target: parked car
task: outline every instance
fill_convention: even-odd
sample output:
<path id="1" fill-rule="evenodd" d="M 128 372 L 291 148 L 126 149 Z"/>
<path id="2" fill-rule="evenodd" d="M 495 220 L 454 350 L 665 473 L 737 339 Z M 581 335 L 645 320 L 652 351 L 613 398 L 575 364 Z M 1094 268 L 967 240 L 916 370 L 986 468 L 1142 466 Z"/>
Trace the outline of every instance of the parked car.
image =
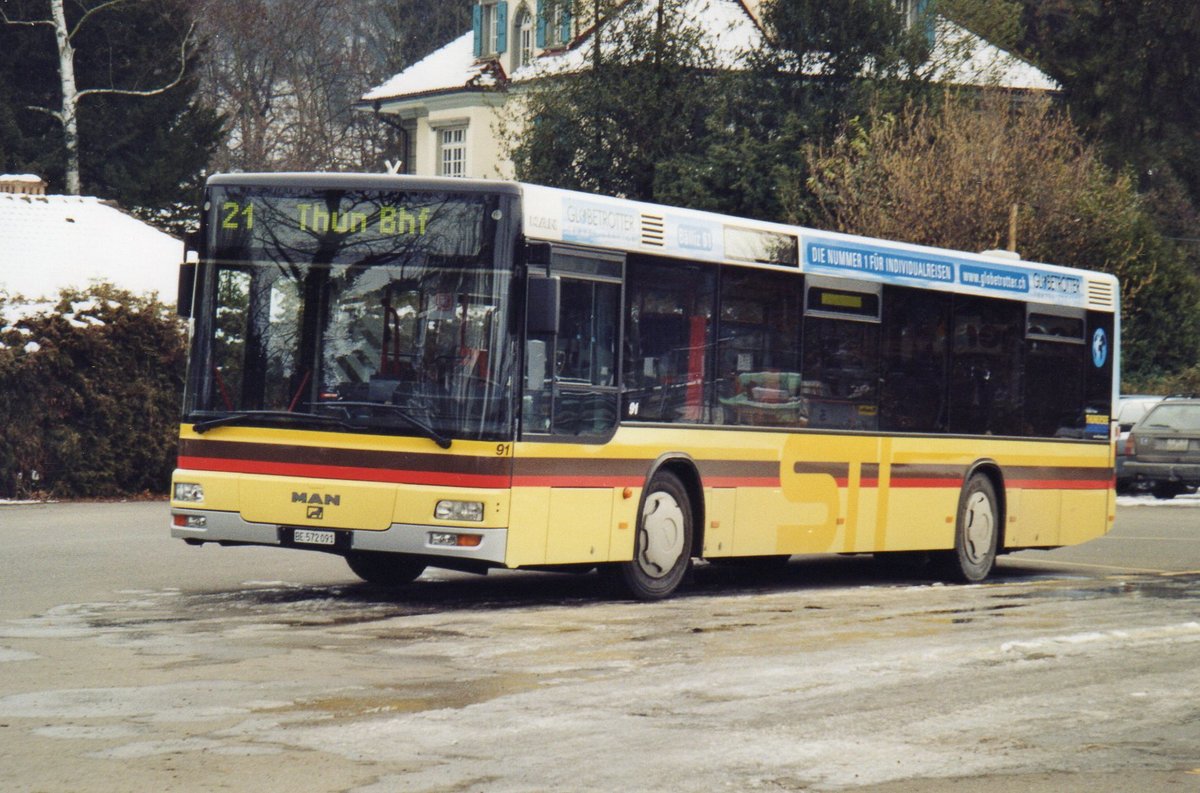
<path id="1" fill-rule="evenodd" d="M 1140 490 L 1148 490 L 1151 485 L 1143 483 L 1139 485 L 1134 478 L 1126 474 L 1124 468 L 1126 456 L 1125 451 L 1130 431 L 1136 422 L 1145 416 L 1148 411 L 1162 400 L 1163 396 L 1141 395 L 1122 395 L 1119 399 L 1116 419 L 1119 429 L 1119 434 L 1116 450 L 1116 488 L 1119 493 L 1131 493 Z"/>
<path id="2" fill-rule="evenodd" d="M 1124 476 L 1136 486 L 1144 486 L 1159 498 L 1168 499 L 1200 487 L 1200 398 L 1181 398 L 1171 397 L 1161 401 L 1134 425 L 1125 444 Z"/>

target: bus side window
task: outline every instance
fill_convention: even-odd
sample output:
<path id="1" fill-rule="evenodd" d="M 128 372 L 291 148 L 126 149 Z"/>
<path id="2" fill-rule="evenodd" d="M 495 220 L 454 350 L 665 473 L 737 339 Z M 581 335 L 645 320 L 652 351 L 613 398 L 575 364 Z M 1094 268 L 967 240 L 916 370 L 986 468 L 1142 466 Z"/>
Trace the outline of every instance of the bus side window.
<path id="1" fill-rule="evenodd" d="M 809 403 L 808 426 L 847 429 L 874 429 L 878 428 L 879 324 L 867 322 L 820 317 L 806 317 L 804 324 L 804 391 Z"/>
<path id="2" fill-rule="evenodd" d="M 808 407 L 800 364 L 800 334 L 803 279 L 798 274 L 734 268 L 727 268 L 721 272 L 720 307 L 717 347 L 717 395 L 723 423 L 786 427 L 806 426 Z"/>
<path id="3" fill-rule="evenodd" d="M 705 423 L 711 421 L 711 397 L 715 366 L 713 353 L 714 313 L 716 293 L 715 267 L 685 263 L 659 264 L 651 259 L 631 257 L 628 265 L 627 320 L 623 381 L 624 393 L 624 414 L 628 419 L 660 422 Z"/>
<path id="4" fill-rule="evenodd" d="M 956 296 L 954 310 L 949 431 L 963 434 L 1030 435 L 1023 414 L 1022 360 L 1023 356 L 1025 307 L 1021 302 L 991 298 Z"/>
<path id="5" fill-rule="evenodd" d="M 1025 348 L 1025 415 L 1028 434 L 1039 437 L 1083 437 L 1086 429 L 1083 403 L 1084 389 L 1084 354 L 1088 352 L 1082 341 L 1042 339 L 1026 339 Z"/>
<path id="6" fill-rule="evenodd" d="M 883 373 L 880 397 L 880 429 L 905 432 L 938 432 L 946 430 L 948 360 L 951 298 L 949 294 L 913 288 L 884 286 L 884 297 L 882 347 Z"/>

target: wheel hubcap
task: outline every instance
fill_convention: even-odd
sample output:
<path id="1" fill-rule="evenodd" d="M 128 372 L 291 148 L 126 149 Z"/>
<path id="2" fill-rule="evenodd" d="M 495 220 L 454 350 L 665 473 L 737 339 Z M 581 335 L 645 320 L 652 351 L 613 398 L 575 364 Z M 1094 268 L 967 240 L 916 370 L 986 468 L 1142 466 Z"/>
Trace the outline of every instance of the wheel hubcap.
<path id="1" fill-rule="evenodd" d="M 990 553 L 995 531 L 995 520 L 994 511 L 990 500 L 983 492 L 975 492 L 969 497 L 965 512 L 965 554 L 973 565 L 985 561 Z"/>
<path id="2" fill-rule="evenodd" d="M 640 566 L 649 576 L 658 577 L 665 575 L 672 569 L 682 553 L 685 536 L 685 521 L 683 512 L 677 501 L 667 493 L 655 492 L 648 496 L 643 509 L 641 525 L 642 537 L 641 550 L 638 561 Z"/>

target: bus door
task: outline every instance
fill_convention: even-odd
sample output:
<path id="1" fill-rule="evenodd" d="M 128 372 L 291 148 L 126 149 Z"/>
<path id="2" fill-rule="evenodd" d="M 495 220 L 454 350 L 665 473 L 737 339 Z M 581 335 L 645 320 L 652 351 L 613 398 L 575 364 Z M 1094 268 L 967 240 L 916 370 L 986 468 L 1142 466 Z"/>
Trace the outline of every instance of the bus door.
<path id="1" fill-rule="evenodd" d="M 619 402 L 618 382 L 624 255 L 594 253 L 554 247 L 546 270 L 530 267 L 520 438 L 517 448 L 514 483 L 514 528 L 523 514 L 525 524 L 518 529 L 524 543 L 522 554 L 541 560 L 520 563 L 567 564 L 608 561 L 612 542 L 614 502 L 620 495 L 599 454 L 617 427 Z"/>

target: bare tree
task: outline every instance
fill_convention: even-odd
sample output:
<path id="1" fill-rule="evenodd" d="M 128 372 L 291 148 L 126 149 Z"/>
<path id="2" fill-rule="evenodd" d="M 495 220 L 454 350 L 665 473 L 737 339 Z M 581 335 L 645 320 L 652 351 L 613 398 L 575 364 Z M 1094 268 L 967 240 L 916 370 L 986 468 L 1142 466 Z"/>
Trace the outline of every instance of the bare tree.
<path id="1" fill-rule="evenodd" d="M 76 78 L 74 41 L 83 27 L 98 14 L 128 3 L 132 0 L 104 0 L 91 5 L 81 2 L 82 15 L 73 24 L 69 24 L 63 0 L 48 0 L 49 17 L 34 19 L 11 19 L 6 10 L 0 9 L 0 20 L 12 26 L 47 27 L 54 31 L 59 59 L 59 72 L 61 88 L 61 104 L 58 108 L 31 106 L 27 109 L 48 114 L 62 125 L 67 156 L 66 189 L 69 194 L 78 195 L 81 189 L 78 119 L 78 111 L 81 100 L 88 96 L 101 94 L 148 97 L 163 93 L 177 86 L 184 78 L 193 29 L 191 25 L 180 42 L 179 70 L 174 79 L 161 86 L 150 89 L 136 89 L 111 86 L 79 89 Z"/>
<path id="2" fill-rule="evenodd" d="M 228 119 L 228 139 L 212 165 L 219 170 L 285 170 L 375 168 L 383 163 L 392 145 L 392 129 L 353 109 L 364 92 L 470 27 L 468 0 L 198 0 L 201 30 L 207 45 L 203 76 L 204 100 Z"/>

